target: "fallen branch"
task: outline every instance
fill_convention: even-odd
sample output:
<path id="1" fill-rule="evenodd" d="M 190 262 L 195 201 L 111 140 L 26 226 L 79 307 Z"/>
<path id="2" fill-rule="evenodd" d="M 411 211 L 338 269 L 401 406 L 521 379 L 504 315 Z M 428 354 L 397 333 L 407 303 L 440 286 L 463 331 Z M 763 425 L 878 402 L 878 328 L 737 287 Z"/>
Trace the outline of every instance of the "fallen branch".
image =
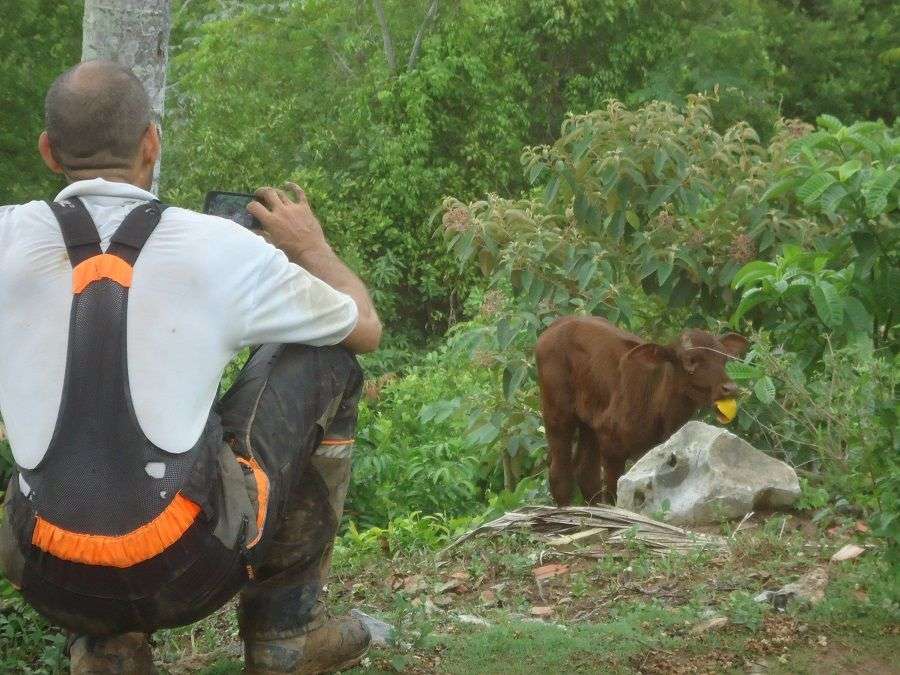
<path id="1" fill-rule="evenodd" d="M 440 552 L 439 557 L 468 540 L 480 536 L 496 536 L 505 532 L 524 532 L 544 541 L 553 548 L 564 548 L 592 541 L 600 540 L 607 544 L 624 545 L 632 541 L 642 543 L 658 554 L 675 551 L 686 552 L 708 549 L 723 551 L 727 549 L 727 541 L 722 537 L 693 532 L 616 507 L 571 507 L 525 506 L 475 528 L 461 536 Z"/>

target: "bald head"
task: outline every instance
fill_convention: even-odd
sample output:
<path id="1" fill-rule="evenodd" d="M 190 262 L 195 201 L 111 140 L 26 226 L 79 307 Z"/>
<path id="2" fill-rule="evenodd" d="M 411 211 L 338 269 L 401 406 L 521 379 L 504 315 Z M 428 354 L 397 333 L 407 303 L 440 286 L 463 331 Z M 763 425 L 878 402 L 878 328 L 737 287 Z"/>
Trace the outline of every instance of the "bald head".
<path id="1" fill-rule="evenodd" d="M 142 84 L 130 70 L 112 61 L 95 60 L 81 63 L 59 76 L 48 91 L 45 102 L 45 127 L 55 159 L 66 169 L 104 169 L 129 167 L 137 156 L 143 136 L 152 120 L 152 110 L 148 96 Z"/>

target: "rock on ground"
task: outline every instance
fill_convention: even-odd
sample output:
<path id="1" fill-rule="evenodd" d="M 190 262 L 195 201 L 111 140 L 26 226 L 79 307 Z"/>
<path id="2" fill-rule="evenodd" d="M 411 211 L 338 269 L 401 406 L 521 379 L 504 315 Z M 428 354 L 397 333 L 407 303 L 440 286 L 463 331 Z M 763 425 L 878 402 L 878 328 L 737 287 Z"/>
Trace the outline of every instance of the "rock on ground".
<path id="1" fill-rule="evenodd" d="M 748 512 L 763 509 L 775 509 L 791 505 L 800 495 L 799 481 L 795 471 L 787 464 L 767 455 L 727 430 L 696 421 L 690 421 L 666 441 L 650 451 L 619 479 L 617 506 L 648 515 L 667 511 L 666 521 L 678 524 L 705 524 L 743 517 Z"/>

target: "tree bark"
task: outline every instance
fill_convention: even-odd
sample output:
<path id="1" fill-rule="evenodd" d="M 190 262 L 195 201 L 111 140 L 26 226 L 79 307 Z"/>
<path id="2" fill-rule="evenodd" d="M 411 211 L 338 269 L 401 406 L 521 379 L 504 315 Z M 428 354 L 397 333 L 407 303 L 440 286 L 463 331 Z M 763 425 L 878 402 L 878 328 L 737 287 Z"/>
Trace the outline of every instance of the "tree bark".
<path id="1" fill-rule="evenodd" d="M 164 109 L 164 100 L 169 39 L 171 25 L 170 10 L 170 0 L 85 0 L 83 27 L 82 60 L 106 59 L 115 61 L 131 69 L 143 83 L 150 98 L 157 124 L 161 125 Z M 160 166 L 158 161 L 154 171 L 153 191 L 157 191 Z"/>
<path id="2" fill-rule="evenodd" d="M 409 55 L 407 69 L 411 71 L 415 68 L 421 49 L 422 41 L 426 32 L 435 18 L 437 13 L 439 0 L 432 0 L 432 1 L 420 26 L 415 37 L 413 45 Z"/>
<path id="3" fill-rule="evenodd" d="M 385 57 L 391 74 L 397 73 L 397 61 L 396 52 L 390 30 L 385 13 L 383 5 L 380 0 L 372 0 L 372 4 L 375 10 L 381 29 L 383 41 Z"/>

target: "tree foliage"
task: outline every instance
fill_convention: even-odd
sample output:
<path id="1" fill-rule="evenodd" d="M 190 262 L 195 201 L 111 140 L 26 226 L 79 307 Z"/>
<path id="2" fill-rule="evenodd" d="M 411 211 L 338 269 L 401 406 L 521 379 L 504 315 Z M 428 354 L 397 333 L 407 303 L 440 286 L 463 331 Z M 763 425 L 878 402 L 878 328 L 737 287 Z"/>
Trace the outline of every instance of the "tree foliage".
<path id="1" fill-rule="evenodd" d="M 58 74 L 79 60 L 81 49 L 82 2 L 56 2 L 52 0 L 22 0 L 15 4 L 15 11 L 10 7 L 5 8 L 3 20 L 0 24 L 0 140 L 0 205 L 52 197 L 62 186 L 61 180 L 47 171 L 37 151 L 37 138 L 43 128 L 43 103 L 47 88 Z"/>
<path id="2" fill-rule="evenodd" d="M 849 16 L 839 7 L 817 12 L 779 2 L 704 3 L 592 0 L 494 0 L 490 3 L 458 0 L 436 3 L 377 2 L 225 3 L 196 1 L 179 12 L 176 21 L 165 191 L 170 199 L 196 205 L 208 187 L 253 187 L 291 177 L 304 183 L 342 252 L 373 286 L 390 326 L 437 332 L 458 314 L 473 277 L 459 273 L 431 237 L 428 216 L 446 193 L 468 200 L 491 189 L 514 195 L 526 186 L 515 158 L 525 145 L 552 141 L 567 113 L 598 109 L 613 96 L 634 105 L 654 98 L 680 104 L 687 93 L 720 87 L 711 109 L 719 133 L 738 120 L 748 120 L 758 136 L 771 137 L 779 107 L 803 109 L 810 89 L 800 83 L 822 75 L 811 62 L 809 72 L 778 58 L 794 54 L 785 43 L 783 22 L 815 28 L 833 16 Z M 871 3 L 860 5 L 845 32 L 854 43 L 843 52 L 851 63 L 891 46 L 884 30 L 892 11 Z M 879 113 L 892 118 L 891 69 L 873 57 L 853 71 L 872 92 L 866 99 L 885 101 Z M 375 10 L 382 7 L 396 65 L 385 54 L 384 28 Z M 421 48 L 413 69 L 408 67 L 418 39 Z M 860 103 L 849 98 L 839 107 L 852 109 Z"/>
<path id="3" fill-rule="evenodd" d="M 751 388 L 758 405 L 739 418 L 741 429 L 783 455 L 794 441 L 820 451 L 812 456 L 831 470 L 849 468 L 873 476 L 882 465 L 877 452 L 884 442 L 896 447 L 896 413 L 891 405 L 896 332 L 900 191 L 896 177 L 900 148 L 893 131 L 880 122 L 843 125 L 834 117 L 820 117 L 818 129 L 797 121 L 783 121 L 766 145 L 745 122 L 717 131 L 710 99 L 697 95 L 683 109 L 654 101 L 634 110 L 613 100 L 604 109 L 566 119 L 556 143 L 524 149 L 521 164 L 534 187 L 521 198 L 492 196 L 469 203 L 446 199 L 441 227 L 447 244 L 463 265 L 474 261 L 489 281 L 491 303 L 466 345 L 477 361 L 495 372 L 494 392 L 483 392 L 466 408 L 479 441 L 496 449 L 510 485 L 544 455 L 532 354 L 538 334 L 560 315 L 595 314 L 654 337 L 692 325 L 718 329 L 729 318 L 737 330 L 761 330 L 760 345 L 745 362 L 731 365 L 733 377 Z M 860 383 L 845 382 L 858 396 L 846 398 L 839 415 L 820 402 L 793 427 L 784 420 L 784 395 L 797 402 L 797 386 L 781 392 L 779 382 L 804 382 L 834 399 L 825 357 L 846 370 L 849 353 L 867 360 L 856 375 L 880 387 L 873 396 Z M 772 364 L 787 356 L 792 378 L 774 376 Z M 871 434 L 853 420 L 861 416 L 877 421 Z M 835 418 L 844 420 L 837 433 L 824 433 Z M 766 430 L 780 428 L 775 445 Z"/>

